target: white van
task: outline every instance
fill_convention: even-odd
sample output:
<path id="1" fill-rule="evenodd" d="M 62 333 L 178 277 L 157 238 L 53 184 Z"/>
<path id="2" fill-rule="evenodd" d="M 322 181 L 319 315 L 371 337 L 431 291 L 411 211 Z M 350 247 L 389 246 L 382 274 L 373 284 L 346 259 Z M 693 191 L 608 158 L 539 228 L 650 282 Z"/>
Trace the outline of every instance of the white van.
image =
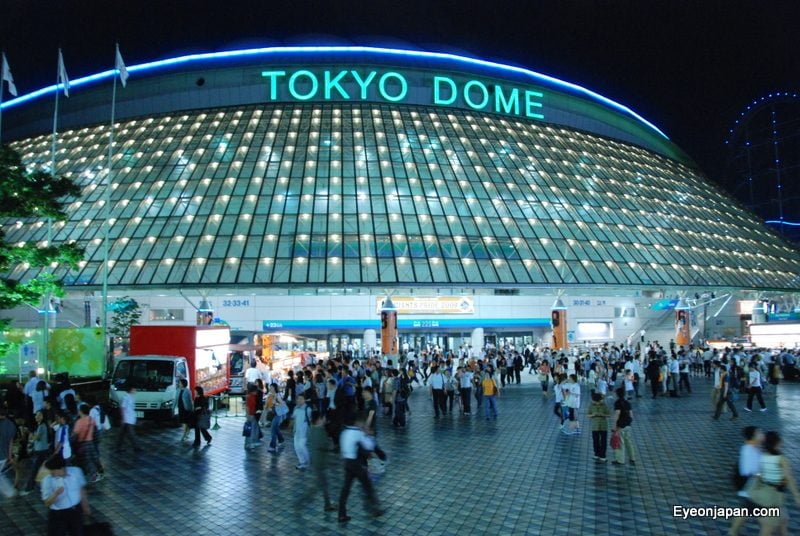
<path id="1" fill-rule="evenodd" d="M 132 385 L 136 388 L 135 405 L 137 418 L 159 420 L 167 420 L 176 416 L 178 411 L 175 402 L 180 379 L 188 379 L 188 367 L 186 358 L 178 356 L 144 355 L 119 357 L 116 361 L 110 387 L 110 400 L 113 407 L 118 409 L 122 393 L 126 392 L 127 386 Z"/>

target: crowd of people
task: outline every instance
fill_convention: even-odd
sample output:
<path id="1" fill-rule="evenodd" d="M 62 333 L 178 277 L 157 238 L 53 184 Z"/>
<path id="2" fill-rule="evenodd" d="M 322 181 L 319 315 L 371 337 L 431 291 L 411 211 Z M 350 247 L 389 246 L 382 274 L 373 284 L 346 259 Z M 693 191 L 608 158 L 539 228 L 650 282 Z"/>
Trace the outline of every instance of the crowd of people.
<path id="1" fill-rule="evenodd" d="M 505 389 L 521 383 L 522 374 L 536 375 L 543 397 L 551 402 L 559 431 L 568 436 L 581 436 L 581 406 L 591 427 L 594 460 L 605 463 L 611 446 L 613 465 L 637 465 L 634 431 L 634 403 L 648 388 L 652 398 L 690 396 L 693 382 L 705 377 L 713 383 L 711 407 L 713 419 L 718 419 L 726 406 L 737 419 L 737 397 L 748 394 L 743 410 L 750 411 L 756 399 L 764 412 L 763 388 L 777 384 L 788 361 L 784 355 L 734 349 L 718 350 L 652 345 L 645 347 L 606 346 L 581 353 L 560 353 L 547 348 L 487 348 L 480 351 L 402 353 L 397 363 L 373 357 L 355 360 L 340 356 L 288 371 L 282 384 L 253 361 L 247 373 L 246 422 L 243 432 L 245 449 L 256 449 L 269 433 L 268 453 L 280 455 L 287 435 L 291 435 L 298 470 L 312 472 L 302 503 L 319 493 L 324 511 L 338 511 L 339 522 L 348 522 L 347 502 L 352 484 L 357 479 L 364 489 L 370 514 L 378 516 L 384 513 L 371 481 L 382 473 L 388 456 L 379 445 L 377 420 L 384 419 L 398 430 L 407 426 L 411 415 L 409 400 L 412 396 L 428 398 L 433 419 L 480 416 L 491 421 L 499 418 L 497 399 Z M 79 487 L 102 480 L 104 473 L 99 454 L 100 438 L 110 425 L 103 407 L 91 399 L 81 400 L 66 380 L 52 386 L 32 373 L 26 385 L 15 384 L 8 392 L 0 420 L 0 456 L 14 472 L 13 493 L 29 494 L 39 482 L 43 502 L 54 512 L 51 517 L 64 521 L 63 502 L 47 477 L 54 474 L 73 479 Z M 194 447 L 211 443 L 208 402 L 200 386 L 191 391 L 186 380 L 180 380 L 175 401 L 186 442 L 194 429 Z M 120 401 L 120 427 L 115 446 L 120 450 L 127 440 L 135 451 L 141 450 L 136 438 L 135 387 L 130 385 Z M 332 451 L 338 451 L 344 467 L 344 479 L 335 503 L 327 474 Z M 89 508 L 82 491 L 69 504 L 70 524 Z"/>
<path id="2" fill-rule="evenodd" d="M 42 499 L 48 510 L 48 534 L 78 533 L 83 525 L 83 515 L 91 513 L 84 487 L 87 483 L 96 483 L 104 478 L 104 468 L 100 458 L 100 438 L 110 427 L 110 419 L 106 416 L 104 407 L 91 398 L 82 401 L 67 378 L 58 379 L 53 386 L 32 371 L 24 387 L 15 381 L 6 393 L 5 402 L 0 409 L 0 460 L 4 461 L 0 474 L 0 491 L 7 496 L 24 496 L 33 492 L 38 484 Z"/>

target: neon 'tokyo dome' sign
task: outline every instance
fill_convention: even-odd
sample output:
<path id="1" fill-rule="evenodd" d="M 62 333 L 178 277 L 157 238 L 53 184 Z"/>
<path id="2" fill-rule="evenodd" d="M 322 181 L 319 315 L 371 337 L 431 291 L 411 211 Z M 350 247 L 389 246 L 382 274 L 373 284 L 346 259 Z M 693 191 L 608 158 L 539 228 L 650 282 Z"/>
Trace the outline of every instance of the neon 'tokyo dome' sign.
<path id="1" fill-rule="evenodd" d="M 543 92 L 521 87 L 516 87 L 450 75 L 391 71 L 343 69 L 339 70 L 320 70 L 300 69 L 295 71 L 277 70 L 262 71 L 262 76 L 268 80 L 268 101 L 363 101 L 401 103 L 458 107 L 543 120 L 543 96 Z"/>

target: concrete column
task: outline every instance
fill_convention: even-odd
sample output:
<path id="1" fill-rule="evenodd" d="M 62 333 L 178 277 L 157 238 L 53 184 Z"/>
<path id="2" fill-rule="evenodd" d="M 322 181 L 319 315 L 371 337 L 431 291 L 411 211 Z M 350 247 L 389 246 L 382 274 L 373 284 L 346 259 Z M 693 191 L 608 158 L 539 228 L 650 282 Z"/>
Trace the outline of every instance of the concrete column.
<path id="1" fill-rule="evenodd" d="M 471 335 L 472 357 L 476 358 L 480 358 L 484 345 L 484 328 L 476 328 L 472 330 Z"/>
<path id="2" fill-rule="evenodd" d="M 675 341 L 678 346 L 688 346 L 691 341 L 691 312 L 687 309 L 680 309 L 676 308 L 675 313 Z"/>
<path id="3" fill-rule="evenodd" d="M 569 348 L 567 340 L 567 311 L 565 307 L 561 306 L 562 307 L 554 307 L 551 313 L 551 320 L 553 332 L 552 344 L 552 348 L 556 350 L 565 350 Z"/>

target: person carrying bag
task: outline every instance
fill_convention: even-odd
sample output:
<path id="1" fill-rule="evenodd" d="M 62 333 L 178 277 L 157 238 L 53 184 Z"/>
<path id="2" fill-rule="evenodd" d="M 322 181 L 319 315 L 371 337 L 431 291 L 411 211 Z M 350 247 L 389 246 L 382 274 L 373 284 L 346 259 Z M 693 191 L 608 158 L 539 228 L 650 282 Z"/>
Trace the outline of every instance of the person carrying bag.
<path id="1" fill-rule="evenodd" d="M 760 474 L 753 476 L 745 487 L 745 492 L 751 501 L 760 507 L 769 508 L 779 508 L 779 516 L 758 517 L 762 534 L 770 534 L 780 527 L 782 534 L 787 534 L 789 521 L 788 514 L 788 508 L 784 507 L 785 492 L 787 488 L 793 495 L 796 505 L 800 507 L 800 495 L 788 459 L 781 453 L 782 441 L 777 432 L 771 431 L 765 434 L 763 446 L 764 452 L 761 457 Z"/>

